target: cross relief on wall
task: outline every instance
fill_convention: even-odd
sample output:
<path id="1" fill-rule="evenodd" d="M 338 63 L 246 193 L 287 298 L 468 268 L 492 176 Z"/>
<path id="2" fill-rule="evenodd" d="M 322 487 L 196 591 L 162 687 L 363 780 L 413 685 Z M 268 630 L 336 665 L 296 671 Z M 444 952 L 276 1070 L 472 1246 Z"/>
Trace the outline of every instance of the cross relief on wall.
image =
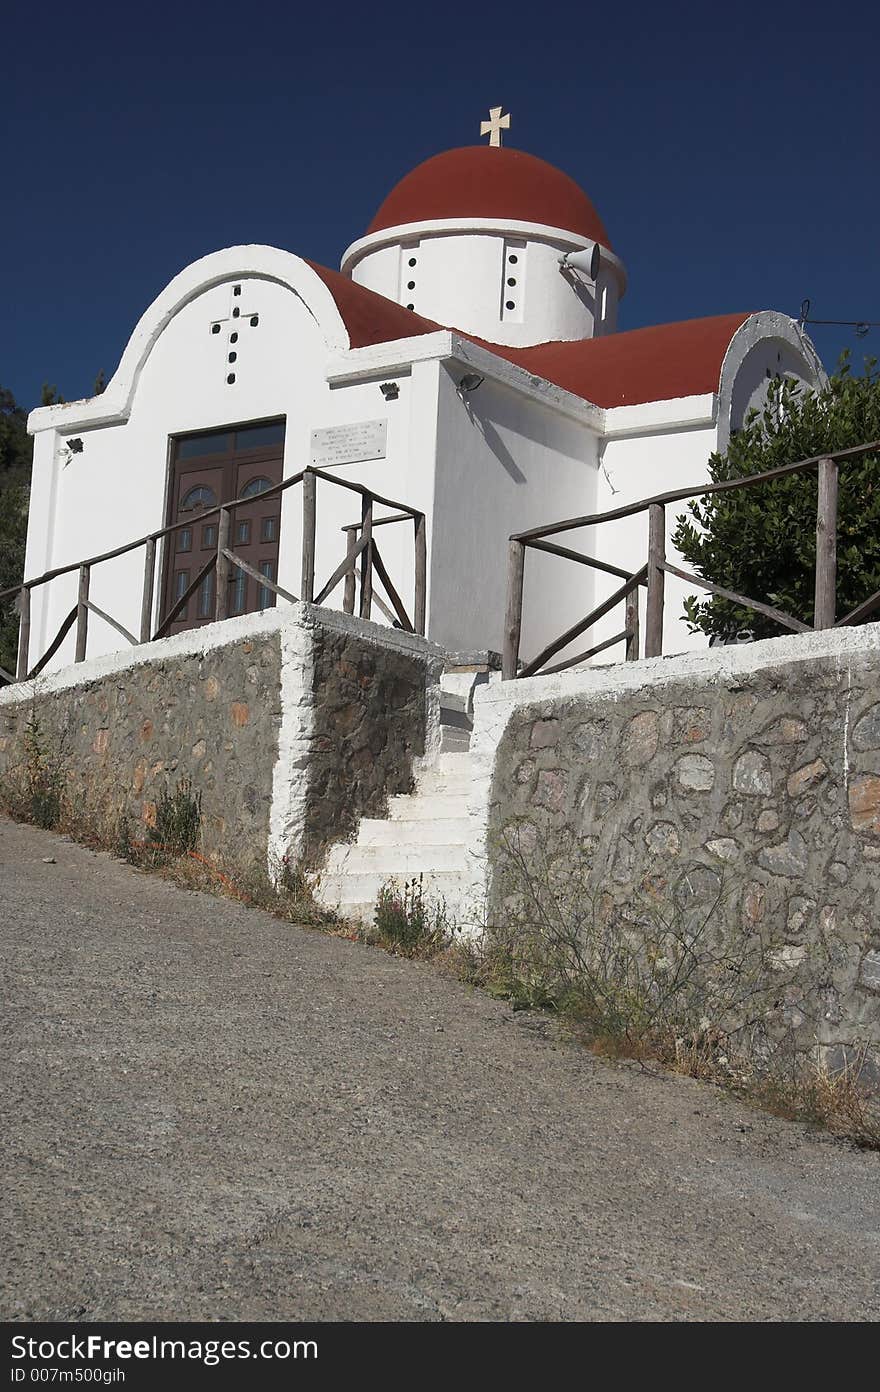
<path id="1" fill-rule="evenodd" d="M 234 284 L 231 288 L 229 313 L 225 318 L 211 320 L 210 331 L 212 337 L 222 335 L 226 324 L 225 378 L 227 385 L 234 385 L 236 381 L 240 353 L 242 349 L 241 337 L 242 333 L 246 334 L 259 326 L 260 317 L 257 311 L 247 311 L 242 308 L 242 284 Z"/>

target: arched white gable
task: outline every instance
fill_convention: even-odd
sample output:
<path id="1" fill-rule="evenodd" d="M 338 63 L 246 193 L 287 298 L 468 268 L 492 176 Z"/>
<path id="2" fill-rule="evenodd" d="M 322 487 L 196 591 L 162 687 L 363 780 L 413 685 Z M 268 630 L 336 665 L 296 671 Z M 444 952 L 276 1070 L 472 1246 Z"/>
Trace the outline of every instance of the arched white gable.
<path id="1" fill-rule="evenodd" d="M 272 282 L 291 291 L 301 301 L 321 331 L 329 352 L 342 352 L 350 347 L 349 334 L 330 291 L 304 259 L 280 249 L 256 244 L 223 249 L 191 263 L 175 277 L 145 311 L 129 339 L 118 366 L 104 392 L 95 398 L 39 408 L 30 413 L 28 427 L 32 434 L 50 428 L 65 430 L 124 423 L 128 420 L 140 376 L 149 357 L 165 329 L 185 307 L 210 288 L 239 278 Z"/>
<path id="2" fill-rule="evenodd" d="M 810 338 L 798 324 L 787 315 L 774 311 L 761 311 L 750 316 L 732 338 L 723 362 L 719 384 L 717 448 L 723 451 L 729 442 L 731 431 L 740 427 L 750 407 L 760 407 L 766 395 L 767 383 L 775 375 L 796 377 L 810 387 L 819 387 L 826 381 L 826 375 L 818 354 Z"/>

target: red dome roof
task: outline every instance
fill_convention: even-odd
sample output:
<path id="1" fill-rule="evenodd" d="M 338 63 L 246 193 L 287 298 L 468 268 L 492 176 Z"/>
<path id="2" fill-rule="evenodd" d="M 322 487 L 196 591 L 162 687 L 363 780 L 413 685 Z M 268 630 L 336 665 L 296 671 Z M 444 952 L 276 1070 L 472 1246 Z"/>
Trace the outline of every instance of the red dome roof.
<path id="1" fill-rule="evenodd" d="M 519 150 L 504 147 L 496 148 L 481 145 L 456 149 L 439 154 L 417 166 L 398 183 L 383 202 L 368 229 L 369 235 L 395 226 L 438 219 L 494 218 L 535 223 L 555 227 L 611 247 L 607 232 L 590 199 L 570 177 L 545 161 Z"/>

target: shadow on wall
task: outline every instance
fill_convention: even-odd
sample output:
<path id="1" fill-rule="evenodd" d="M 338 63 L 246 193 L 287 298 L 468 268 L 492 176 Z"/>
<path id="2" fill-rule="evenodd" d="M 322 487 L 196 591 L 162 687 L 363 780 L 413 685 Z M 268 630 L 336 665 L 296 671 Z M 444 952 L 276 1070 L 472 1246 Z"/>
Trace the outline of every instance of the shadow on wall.
<path id="1" fill-rule="evenodd" d="M 463 403 L 470 422 L 482 436 L 488 448 L 498 460 L 516 484 L 526 484 L 526 477 L 515 461 L 492 423 L 477 415 L 470 394 L 462 396 Z"/>
<path id="2" fill-rule="evenodd" d="M 579 301 L 589 310 L 595 321 L 597 317 L 596 296 L 580 275 L 569 273 L 566 277 Z"/>

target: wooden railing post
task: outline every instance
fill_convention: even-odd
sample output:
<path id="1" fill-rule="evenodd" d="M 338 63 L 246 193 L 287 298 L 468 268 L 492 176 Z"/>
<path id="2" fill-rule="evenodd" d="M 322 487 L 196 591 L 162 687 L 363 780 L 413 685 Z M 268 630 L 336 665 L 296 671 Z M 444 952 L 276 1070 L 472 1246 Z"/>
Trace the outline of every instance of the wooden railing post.
<path id="1" fill-rule="evenodd" d="M 356 581 L 355 566 L 352 564 L 350 569 L 346 573 L 344 581 L 343 610 L 350 615 L 354 613 L 356 589 Z M 358 536 L 356 528 L 353 526 L 346 529 L 346 558 L 350 563 L 357 546 Z"/>
<path id="2" fill-rule="evenodd" d="M 360 615 L 361 619 L 370 619 L 372 604 L 372 545 L 373 499 L 371 494 L 362 494 L 362 515 L 361 536 L 366 542 L 361 558 L 361 592 Z"/>
<path id="3" fill-rule="evenodd" d="M 30 640 L 31 602 L 31 592 L 27 586 L 22 586 L 19 597 L 19 609 L 20 617 L 16 675 L 18 681 L 27 678 Z"/>
<path id="4" fill-rule="evenodd" d="M 640 636 L 639 629 L 639 594 L 640 588 L 638 585 L 627 597 L 625 608 L 625 625 L 627 633 L 625 656 L 626 661 L 634 661 L 639 659 Z"/>
<path id="5" fill-rule="evenodd" d="M 143 586 L 140 625 L 140 642 L 144 643 L 150 641 L 152 630 L 152 617 L 154 586 L 156 542 L 154 538 L 148 538 L 145 545 L 144 581 Z"/>
<path id="6" fill-rule="evenodd" d="M 818 499 L 817 510 L 814 629 L 828 629 L 834 627 L 836 618 L 837 530 L 838 490 L 838 467 L 836 462 L 828 458 L 821 458 L 818 465 Z"/>
<path id="7" fill-rule="evenodd" d="M 414 609 L 413 620 L 415 632 L 424 636 L 426 631 L 427 550 L 426 545 L 426 518 L 424 513 L 420 513 L 414 520 L 415 538 L 415 547 L 414 566 L 415 570 L 414 585 Z"/>
<path id="8" fill-rule="evenodd" d="M 502 679 L 511 680 L 517 677 L 521 634 L 525 552 L 525 544 L 513 538 L 509 541 L 507 595 L 502 660 Z"/>
<path id="9" fill-rule="evenodd" d="M 85 659 L 87 646 L 88 624 L 88 603 L 90 580 L 90 565 L 81 565 L 79 571 L 79 580 L 76 625 L 75 656 L 74 660 L 77 664 Z"/>
<path id="10" fill-rule="evenodd" d="M 314 597 L 316 534 L 316 476 L 306 469 L 303 478 L 303 516 L 302 539 L 301 596 L 303 601 L 311 603 Z"/>
<path id="11" fill-rule="evenodd" d="M 663 504 L 654 503 L 648 507 L 648 555 L 645 648 L 645 657 L 649 658 L 662 655 L 662 651 L 665 573 L 661 566 L 665 558 L 665 508 Z"/>
<path id="12" fill-rule="evenodd" d="M 215 620 L 224 620 L 228 617 L 229 595 L 230 563 L 225 553 L 229 546 L 231 513 L 229 508 L 220 508 L 218 526 L 217 560 L 215 574 L 216 583 L 215 612 Z"/>

